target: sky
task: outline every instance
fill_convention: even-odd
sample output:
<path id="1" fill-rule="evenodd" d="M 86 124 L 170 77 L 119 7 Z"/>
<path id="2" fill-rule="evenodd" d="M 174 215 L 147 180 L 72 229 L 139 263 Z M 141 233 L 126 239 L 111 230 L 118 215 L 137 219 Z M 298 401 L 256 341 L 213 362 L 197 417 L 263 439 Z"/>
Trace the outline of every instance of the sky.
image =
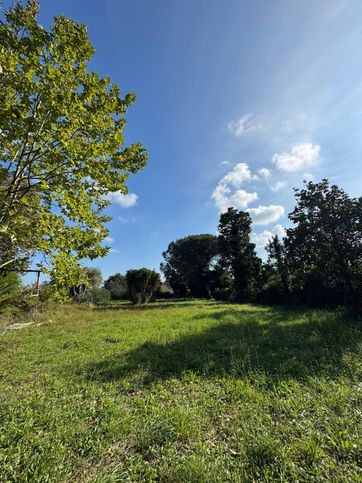
<path id="1" fill-rule="evenodd" d="M 101 268 L 104 277 L 133 268 L 146 267 L 158 270 L 163 252 L 171 241 L 191 234 L 216 233 L 220 213 L 229 206 L 249 211 L 253 220 L 253 239 L 261 256 L 265 256 L 263 246 L 273 233 L 283 234 L 283 229 L 289 225 L 287 216 L 294 206 L 294 187 L 301 187 L 304 180 L 320 180 L 325 177 L 346 190 L 352 196 L 361 196 L 362 113 L 362 5 L 360 0 L 298 0 L 291 2 L 283 0 L 57 0 L 40 0 L 40 22 L 47 27 L 55 15 L 63 14 L 86 25 L 96 52 L 90 67 L 119 85 L 123 94 L 133 90 L 138 98 L 127 115 L 126 144 L 141 141 L 148 151 L 148 167 L 128 180 L 129 195 L 125 197 L 114 195 L 108 211 L 114 219 L 109 223 L 111 252 L 105 257 L 86 264 Z"/>

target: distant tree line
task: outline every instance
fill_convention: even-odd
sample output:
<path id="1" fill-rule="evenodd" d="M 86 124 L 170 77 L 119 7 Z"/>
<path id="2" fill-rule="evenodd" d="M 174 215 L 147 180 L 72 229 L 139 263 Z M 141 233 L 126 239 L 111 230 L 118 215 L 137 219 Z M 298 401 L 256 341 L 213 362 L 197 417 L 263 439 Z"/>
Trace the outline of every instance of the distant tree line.
<path id="1" fill-rule="evenodd" d="M 318 307 L 346 306 L 358 311 L 362 311 L 362 198 L 351 198 L 343 190 L 324 179 L 319 183 L 308 182 L 302 189 L 295 189 L 296 206 L 288 216 L 293 225 L 287 229 L 284 237 L 272 236 L 266 247 L 268 260 L 264 261 L 256 255 L 256 248 L 251 236 L 252 222 L 249 213 L 230 208 L 220 216 L 217 235 L 207 234 L 191 235 L 171 242 L 163 254 L 164 261 L 160 265 L 165 280 L 161 282 L 160 274 L 146 268 L 128 271 L 125 275 L 116 273 L 103 282 L 99 268 L 83 267 L 82 283 L 68 288 L 69 297 L 78 302 L 108 303 L 112 300 L 128 299 L 137 304 L 149 303 L 157 298 L 174 297 L 212 298 L 245 303 L 251 302 L 270 304 L 305 304 Z M 19 297 L 20 283 L 18 275 L 2 273 L 0 279 L 0 305 L 11 304 Z"/>
<path id="2" fill-rule="evenodd" d="M 295 189 L 296 205 L 288 217 L 294 226 L 287 229 L 285 237 L 281 238 L 275 235 L 266 246 L 268 257 L 265 263 L 258 257 L 251 236 L 251 219 L 249 213 L 230 208 L 220 216 L 217 236 L 208 234 L 188 236 L 170 243 L 163 255 L 164 261 L 161 265 L 161 270 L 176 296 L 206 297 L 243 302 L 255 302 L 273 304 L 289 303 L 317 306 L 348 306 L 360 311 L 362 304 L 362 198 L 351 198 L 343 190 L 324 179 L 319 183 L 310 182 L 301 189 Z"/>

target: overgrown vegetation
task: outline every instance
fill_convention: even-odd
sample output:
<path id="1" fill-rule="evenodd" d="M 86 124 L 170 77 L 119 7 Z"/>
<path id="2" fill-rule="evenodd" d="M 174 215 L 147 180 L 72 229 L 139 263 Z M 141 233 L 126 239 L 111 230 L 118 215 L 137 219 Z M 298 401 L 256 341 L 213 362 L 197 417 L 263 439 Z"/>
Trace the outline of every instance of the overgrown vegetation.
<path id="1" fill-rule="evenodd" d="M 173 302 L 165 301 L 144 306 L 114 305 L 113 309 L 89 309 L 79 305 L 58 307 L 41 321 L 42 325 L 6 332 L 1 340 L 0 381 L 1 418 L 0 443 L 0 481 L 52 481 L 135 482 L 288 481 L 349 482 L 361 480 L 360 440 L 361 362 L 361 323 L 341 311 L 301 311 L 200 301 Z"/>

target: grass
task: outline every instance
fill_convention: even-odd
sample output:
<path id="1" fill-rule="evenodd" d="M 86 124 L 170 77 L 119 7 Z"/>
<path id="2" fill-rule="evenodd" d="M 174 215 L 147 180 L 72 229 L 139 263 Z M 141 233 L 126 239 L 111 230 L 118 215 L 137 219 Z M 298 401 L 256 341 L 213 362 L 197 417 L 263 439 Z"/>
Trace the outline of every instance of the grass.
<path id="1" fill-rule="evenodd" d="M 362 481 L 361 460 L 361 322 L 338 312 L 281 309 L 200 301 L 174 302 L 166 301 L 139 308 L 122 305 L 96 309 L 73 306 L 58 308 L 42 324 L 4 333 L 0 339 L 0 481 L 43 482 L 146 482 L 159 481 L 168 482 L 333 481 Z"/>

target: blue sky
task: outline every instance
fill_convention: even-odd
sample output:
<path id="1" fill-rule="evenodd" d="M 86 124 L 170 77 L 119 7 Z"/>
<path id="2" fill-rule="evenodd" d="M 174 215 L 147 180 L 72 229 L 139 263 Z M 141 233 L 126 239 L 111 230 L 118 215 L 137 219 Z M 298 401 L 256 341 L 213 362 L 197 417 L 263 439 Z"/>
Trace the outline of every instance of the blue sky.
<path id="1" fill-rule="evenodd" d="M 216 232 L 220 211 L 229 205 L 250 210 L 255 223 L 253 229 L 257 245 L 261 246 L 273 232 L 282 232 L 282 226 L 288 226 L 287 214 L 294 204 L 293 186 L 301 186 L 303 178 L 319 180 L 325 176 L 354 196 L 361 195 L 362 117 L 362 6 L 360 0 L 302 0 L 293 2 L 261 0 L 101 0 L 41 0 L 40 21 L 47 26 L 54 15 L 61 13 L 87 25 L 90 38 L 96 49 L 91 67 L 119 85 L 124 93 L 134 89 L 138 99 L 129 112 L 126 139 L 128 143 L 139 139 L 149 152 L 149 166 L 129 180 L 129 192 L 134 195 L 126 199 L 115 198 L 109 210 L 114 220 L 109 224 L 112 250 L 106 258 L 93 261 L 91 265 L 100 267 L 105 277 L 113 273 L 144 266 L 158 270 L 162 252 L 172 240 L 191 234 Z"/>

